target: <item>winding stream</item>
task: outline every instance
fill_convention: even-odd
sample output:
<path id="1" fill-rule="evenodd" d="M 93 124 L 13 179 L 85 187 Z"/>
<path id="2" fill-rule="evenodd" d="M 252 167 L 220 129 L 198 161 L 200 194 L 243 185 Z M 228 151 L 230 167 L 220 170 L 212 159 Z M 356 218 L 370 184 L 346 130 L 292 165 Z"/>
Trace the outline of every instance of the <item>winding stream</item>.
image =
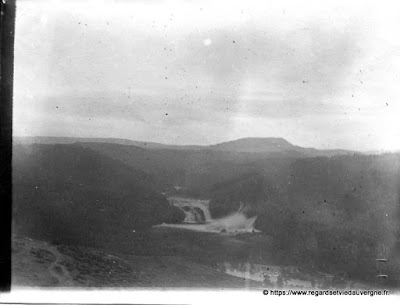
<path id="1" fill-rule="evenodd" d="M 276 287 L 310 289 L 332 287 L 334 286 L 333 279 L 343 287 L 353 287 L 363 288 L 363 286 L 345 279 L 336 278 L 331 275 L 318 272 L 309 272 L 302 270 L 294 266 L 280 266 L 268 265 L 263 262 L 258 263 L 245 261 L 240 263 L 227 260 L 218 264 L 218 270 L 233 276 L 261 283 L 266 287 Z M 183 197 L 169 197 L 168 199 L 171 204 L 181 209 L 185 214 L 185 219 L 183 223 L 179 224 L 163 224 L 158 226 L 165 227 L 169 227 L 193 231 L 214 233 L 225 236 L 231 241 L 232 235 L 243 233 L 254 233 L 261 232 L 253 228 L 257 217 L 248 218 L 241 207 L 237 212 L 219 219 L 212 218 L 209 208 L 209 200 L 202 200 Z"/>

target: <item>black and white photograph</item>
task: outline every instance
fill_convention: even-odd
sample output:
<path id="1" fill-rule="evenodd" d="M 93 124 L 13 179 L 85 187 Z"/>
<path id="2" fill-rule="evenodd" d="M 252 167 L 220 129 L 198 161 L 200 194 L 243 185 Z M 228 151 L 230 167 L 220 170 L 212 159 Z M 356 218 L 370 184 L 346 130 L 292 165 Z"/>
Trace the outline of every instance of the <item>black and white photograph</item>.
<path id="1" fill-rule="evenodd" d="M 400 8 L 395 1 L 376 1 L 128 0 L 91 1 L 17 0 L 15 6 L 12 112 L 12 199 L 11 290 L 92 291 L 218 291 L 253 292 L 266 304 L 273 295 L 319 295 L 319 302 L 327 295 L 357 295 L 356 301 L 373 297 L 385 301 L 384 296 L 398 294 L 400 286 Z"/>

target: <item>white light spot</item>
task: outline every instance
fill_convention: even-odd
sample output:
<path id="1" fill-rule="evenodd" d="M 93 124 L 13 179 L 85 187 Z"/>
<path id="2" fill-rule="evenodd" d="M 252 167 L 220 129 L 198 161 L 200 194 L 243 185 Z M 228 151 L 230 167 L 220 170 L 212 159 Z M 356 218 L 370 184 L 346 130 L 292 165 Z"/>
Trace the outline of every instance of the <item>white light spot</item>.
<path id="1" fill-rule="evenodd" d="M 204 40 L 203 39 L 203 44 L 206 46 L 208 46 L 212 44 L 212 40 L 208 38 Z"/>

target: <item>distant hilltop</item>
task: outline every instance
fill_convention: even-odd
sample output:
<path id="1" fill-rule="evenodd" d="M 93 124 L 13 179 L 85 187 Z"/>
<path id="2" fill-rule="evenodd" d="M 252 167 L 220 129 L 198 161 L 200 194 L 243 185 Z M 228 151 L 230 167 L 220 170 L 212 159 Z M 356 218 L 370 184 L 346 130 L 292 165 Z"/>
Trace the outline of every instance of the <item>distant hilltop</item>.
<path id="1" fill-rule="evenodd" d="M 245 152 L 275 152 L 285 150 L 294 150 L 296 146 L 293 145 L 286 140 L 282 138 L 244 138 L 236 140 L 209 146 L 211 149 L 218 150 L 226 151 Z"/>

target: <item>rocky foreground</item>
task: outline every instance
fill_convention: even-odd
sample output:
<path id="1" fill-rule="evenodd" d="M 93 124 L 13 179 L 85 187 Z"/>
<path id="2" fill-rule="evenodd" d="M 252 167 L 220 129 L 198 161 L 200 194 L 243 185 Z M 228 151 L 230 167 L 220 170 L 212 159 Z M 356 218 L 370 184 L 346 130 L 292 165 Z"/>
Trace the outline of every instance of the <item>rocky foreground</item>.
<path id="1" fill-rule="evenodd" d="M 12 286 L 47 287 L 122 287 L 133 288 L 156 287 L 171 288 L 175 287 L 232 288 L 251 288 L 261 287 L 263 283 L 258 283 L 254 281 L 241 279 L 216 270 L 207 266 L 189 261 L 181 257 L 160 256 L 122 255 L 110 254 L 97 249 L 77 246 L 57 245 L 46 242 L 18 236 L 14 236 L 12 247 Z"/>

